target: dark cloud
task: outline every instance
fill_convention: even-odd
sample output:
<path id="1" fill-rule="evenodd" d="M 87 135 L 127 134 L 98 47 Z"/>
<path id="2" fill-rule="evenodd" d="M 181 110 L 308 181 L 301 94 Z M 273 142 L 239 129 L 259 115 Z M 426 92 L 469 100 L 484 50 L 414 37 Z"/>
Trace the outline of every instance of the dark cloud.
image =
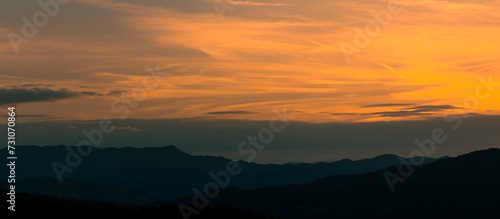
<path id="1" fill-rule="evenodd" d="M 424 111 L 436 111 L 450 109 L 458 109 L 461 107 L 457 107 L 449 105 L 421 105 L 419 106 L 407 108 L 403 108 L 406 109 L 408 109 Z"/>
<path id="2" fill-rule="evenodd" d="M 362 106 L 364 108 L 379 107 L 396 106 L 406 106 L 413 105 L 415 104 L 407 103 L 386 103 L 382 104 L 377 104 Z"/>
<path id="3" fill-rule="evenodd" d="M 375 115 L 383 117 L 398 117 L 419 116 L 428 116 L 432 115 L 431 113 L 449 109 L 459 109 L 461 108 L 449 105 L 421 105 L 419 106 L 404 108 L 402 110 L 394 111 L 388 111 L 378 112 L 363 114 L 361 115 Z"/>
<path id="4" fill-rule="evenodd" d="M 87 91 L 84 91 L 79 93 L 81 94 L 79 95 L 84 96 L 101 96 L 104 95 L 96 92 Z"/>
<path id="5" fill-rule="evenodd" d="M 5 86 L 8 88 L 25 88 L 42 87 L 51 87 L 55 85 L 45 84 L 22 84 L 24 85 L 19 85 Z"/>
<path id="6" fill-rule="evenodd" d="M 0 105 L 10 104 L 17 103 L 34 102 L 51 101 L 74 98 L 92 96 L 98 97 L 104 95 L 99 93 L 90 91 L 84 91 L 80 92 L 74 91 L 64 88 L 57 90 L 53 90 L 48 88 L 42 87 L 25 88 L 17 86 L 13 88 L 5 87 L 0 89 Z"/>
<path id="7" fill-rule="evenodd" d="M 404 117 L 420 115 L 424 115 L 426 113 L 414 111 L 384 111 L 382 112 L 378 112 L 363 114 L 361 115 L 375 115 L 383 117 Z"/>
<path id="8" fill-rule="evenodd" d="M 117 96 L 122 94 L 123 93 L 125 92 L 123 91 L 118 90 L 114 91 L 111 91 L 107 94 L 105 95 L 110 96 Z"/>
<path id="9" fill-rule="evenodd" d="M 40 88 L 36 87 L 31 89 L 23 88 L 10 88 L 12 89 L 4 88 L 0 88 L 0 96 L 2 97 L 0 100 L 0 105 L 16 103 L 31 102 L 47 101 L 51 101 L 63 99 L 75 98 L 80 96 L 79 92 L 71 91 L 65 88 L 61 88 L 60 90 L 53 90 L 46 88 Z"/>
<path id="10" fill-rule="evenodd" d="M 215 112 L 208 112 L 204 114 L 256 114 L 255 112 L 245 111 L 217 111 Z"/>
<path id="11" fill-rule="evenodd" d="M 330 115 L 359 115 L 359 113 L 330 113 Z"/>

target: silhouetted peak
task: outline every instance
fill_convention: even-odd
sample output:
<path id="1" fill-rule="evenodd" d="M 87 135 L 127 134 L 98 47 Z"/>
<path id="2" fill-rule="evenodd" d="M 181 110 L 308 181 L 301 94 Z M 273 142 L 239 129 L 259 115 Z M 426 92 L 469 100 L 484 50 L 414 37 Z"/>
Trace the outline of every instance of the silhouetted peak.
<path id="1" fill-rule="evenodd" d="M 397 155 L 393 154 L 384 154 L 377 156 L 371 159 L 378 160 L 388 160 L 397 159 L 401 158 Z"/>
<path id="2" fill-rule="evenodd" d="M 168 146 L 163 146 L 159 147 L 159 148 L 169 151 L 179 153 L 187 153 L 181 150 L 177 147 L 174 145 L 166 145 Z"/>
<path id="3" fill-rule="evenodd" d="M 343 164 L 355 162 L 353 160 L 346 158 L 335 162 L 332 163 Z"/>
<path id="4" fill-rule="evenodd" d="M 115 149 L 117 153 L 126 154 L 134 154 L 138 156 L 150 156 L 155 157 L 160 156 L 165 158 L 169 157 L 174 158 L 172 157 L 179 158 L 188 156 L 192 156 L 173 145 L 170 145 L 166 146 L 160 146 L 138 147 L 134 147 L 112 148 L 104 148 L 100 149 L 103 151 L 110 152 Z"/>
<path id="5" fill-rule="evenodd" d="M 496 148 L 489 148 L 491 149 L 480 150 L 474 151 L 470 153 L 460 155 L 456 158 L 469 159 L 477 159 L 477 160 L 494 158 L 494 159 L 498 158 L 499 155 L 500 157 L 500 149 Z"/>

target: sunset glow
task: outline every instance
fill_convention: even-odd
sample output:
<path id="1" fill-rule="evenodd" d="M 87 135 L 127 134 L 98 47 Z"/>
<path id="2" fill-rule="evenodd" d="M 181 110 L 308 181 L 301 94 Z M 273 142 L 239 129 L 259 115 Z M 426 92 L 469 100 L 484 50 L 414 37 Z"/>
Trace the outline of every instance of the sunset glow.
<path id="1" fill-rule="evenodd" d="M 123 94 L 142 84 L 146 66 L 161 66 L 162 82 L 158 88 L 149 92 L 145 101 L 131 114 L 131 118 L 180 118 L 269 120 L 273 108 L 284 106 L 297 115 L 296 120 L 315 122 L 341 121 L 346 122 L 409 120 L 459 113 L 451 107 L 436 108 L 418 113 L 386 114 L 390 112 L 412 111 L 421 106 L 449 106 L 467 108 L 464 103 L 468 96 L 474 96 L 481 77 L 487 79 L 491 75 L 493 81 L 500 81 L 498 56 L 499 52 L 500 18 L 498 1 L 465 1 L 455 2 L 435 0 L 401 1 L 401 13 L 391 15 L 387 26 L 380 26 L 379 34 L 368 38 L 370 42 L 347 60 L 340 46 L 342 42 L 355 46 L 356 28 L 363 31 L 368 22 L 378 22 L 372 14 L 387 9 L 388 1 L 325 1 L 312 4 L 305 1 L 273 1 L 263 2 L 247 1 L 234 5 L 234 10 L 225 12 L 221 22 L 210 1 L 192 1 L 188 3 L 160 1 L 156 7 L 125 1 L 105 1 L 79 0 L 60 7 L 59 19 L 53 19 L 26 44 L 19 44 L 19 54 L 15 54 L 8 37 L 0 41 L 1 75 L 1 87 L 36 84 L 25 87 L 58 90 L 63 88 L 76 92 L 93 92 L 97 94 L 57 100 L 22 103 L 21 114 L 48 114 L 51 120 L 117 118 L 120 114 L 110 110 L 110 105 L 120 95 L 103 95 L 114 91 Z M 468 108 L 465 112 L 483 114 L 498 114 L 500 107 L 500 95 L 492 95 L 481 100 L 478 108 Z M 11 32 L 21 34 L 22 20 L 2 20 L 3 27 L 0 31 L 4 36 Z M 32 11 L 41 10 L 33 6 Z"/>

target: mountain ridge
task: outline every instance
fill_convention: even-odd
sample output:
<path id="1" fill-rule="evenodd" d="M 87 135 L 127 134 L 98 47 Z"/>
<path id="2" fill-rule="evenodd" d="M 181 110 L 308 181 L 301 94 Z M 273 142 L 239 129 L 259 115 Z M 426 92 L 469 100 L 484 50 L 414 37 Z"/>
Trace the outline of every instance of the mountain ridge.
<path id="1" fill-rule="evenodd" d="M 192 188 L 203 185 L 212 180 L 208 173 L 212 171 L 216 173 L 226 169 L 226 164 L 232 160 L 219 156 L 207 156 L 191 155 L 186 153 L 174 146 L 134 148 L 130 147 L 118 148 L 93 148 L 91 153 L 87 156 L 82 156 L 80 164 L 71 168 L 72 172 L 63 174 L 63 179 L 73 179 L 108 186 L 114 186 L 137 189 L 149 194 L 153 194 L 173 200 L 192 193 Z M 230 185 L 247 189 L 268 186 L 277 186 L 291 184 L 301 184 L 308 183 L 326 176 L 341 174 L 354 174 L 375 171 L 391 165 L 396 165 L 400 163 L 400 158 L 394 155 L 363 159 L 355 161 L 346 159 L 333 162 L 306 163 L 292 164 L 258 164 L 253 162 L 237 161 L 243 170 L 238 176 L 232 177 Z M 55 161 L 65 166 L 68 153 L 65 146 L 17 146 L 16 152 L 23 161 L 17 164 L 18 179 L 31 178 L 56 177 L 52 165 Z M 427 158 L 427 162 L 435 161 L 435 158 Z M 76 151 L 74 145 L 69 147 Z M 32 167 L 37 166 L 36 170 Z"/>
<path id="2" fill-rule="evenodd" d="M 500 175 L 498 171 L 500 167 L 500 149 L 495 148 L 481 150 L 461 155 L 455 158 L 443 159 L 420 166 L 415 166 L 414 172 L 403 182 L 396 186 L 396 191 L 392 193 L 384 176 L 384 171 L 398 172 L 398 166 L 391 166 L 383 170 L 359 174 L 340 175 L 328 176 L 307 184 L 266 187 L 254 189 L 244 189 L 232 187 L 222 190 L 216 198 L 210 201 L 214 205 L 226 205 L 236 208 L 248 209 L 268 215 L 280 216 L 287 218 L 377 218 L 452 218 L 473 218 L 480 215 L 496 218 L 500 212 L 498 208 L 500 204 Z"/>

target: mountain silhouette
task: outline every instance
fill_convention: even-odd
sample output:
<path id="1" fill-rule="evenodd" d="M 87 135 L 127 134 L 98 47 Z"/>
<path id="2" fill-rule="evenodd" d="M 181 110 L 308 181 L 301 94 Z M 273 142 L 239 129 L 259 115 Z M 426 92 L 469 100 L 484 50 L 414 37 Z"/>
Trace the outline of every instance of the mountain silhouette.
<path id="1" fill-rule="evenodd" d="M 306 219 L 327 218 L 497 218 L 500 213 L 500 173 L 500 148 L 473 152 L 453 158 L 445 158 L 420 166 L 414 167 L 414 172 L 401 183 L 397 183 L 395 192 L 391 192 L 383 173 L 389 171 L 399 175 L 398 166 L 389 166 L 384 169 L 360 174 L 339 174 L 321 178 L 310 183 L 279 186 L 269 186 L 253 189 L 245 189 L 232 186 L 221 190 L 217 197 L 210 199 L 210 205 L 191 218 L 276 218 Z M 129 217 L 162 218 L 182 218 L 177 205 L 147 194 L 138 190 L 107 186 L 67 179 L 62 182 L 47 178 L 24 178 L 17 182 L 16 200 L 20 212 L 36 212 L 43 215 L 48 215 L 56 211 L 70 215 L 78 212 L 78 216 L 90 216 L 95 215 Z M 401 160 L 396 155 L 382 155 L 374 158 L 357 161 L 346 160 L 337 161 L 344 165 L 361 162 L 360 166 L 372 163 L 384 164 L 391 159 Z M 169 147 L 154 150 L 163 150 L 173 153 L 180 153 L 177 149 Z M 274 171 L 284 167 L 273 165 L 263 165 Z M 220 157 L 204 156 L 200 159 L 219 160 Z M 187 197 L 180 200 L 185 203 L 192 201 L 192 197 Z M 143 149 L 126 149 L 135 152 Z M 184 153 L 187 158 L 194 157 Z M 6 189 L 5 181 L 1 186 Z M 296 164 L 308 166 L 312 164 Z M 149 161 L 153 164 L 159 161 Z"/>
<path id="2" fill-rule="evenodd" d="M 91 154 L 82 158 L 81 163 L 63 176 L 63 180 L 77 180 L 106 186 L 136 189 L 145 193 L 168 199 L 173 202 L 178 198 L 190 195 L 194 187 L 201 186 L 213 180 L 207 175 L 211 171 L 217 172 L 225 169 L 229 159 L 218 156 L 194 156 L 186 153 L 173 146 L 163 147 L 127 148 L 93 148 Z M 293 164 L 261 164 L 238 161 L 243 170 L 241 174 L 231 178 L 231 186 L 248 189 L 269 186 L 275 186 L 310 183 L 323 177 L 339 174 L 352 174 L 363 173 L 383 169 L 389 166 L 399 164 L 401 158 L 395 155 L 383 155 L 370 159 L 364 159 L 356 161 L 346 159 L 334 162 L 305 163 Z M 43 178 L 47 177 L 56 178 L 52 165 L 53 161 L 66 165 L 65 159 L 68 153 L 66 146 L 18 146 L 16 150 L 22 159 L 16 166 L 18 179 L 31 178 Z M 427 157 L 426 162 L 431 162 L 437 159 Z M 75 152 L 77 147 L 71 147 Z"/>
<path id="3" fill-rule="evenodd" d="M 252 210 L 269 215 L 281 216 L 285 218 L 449 218 L 499 218 L 500 208 L 500 149 L 490 149 L 474 152 L 454 158 L 442 159 L 426 165 L 416 167 L 412 175 L 407 178 L 405 182 L 397 184 L 394 194 L 389 188 L 384 175 L 385 170 L 361 174 L 329 176 L 304 185 L 274 186 L 248 190 L 233 187 L 224 189 L 215 200 L 210 201 L 216 205 L 227 205 L 232 207 Z M 386 169 L 394 173 L 398 173 L 398 166 L 391 166 Z"/>

